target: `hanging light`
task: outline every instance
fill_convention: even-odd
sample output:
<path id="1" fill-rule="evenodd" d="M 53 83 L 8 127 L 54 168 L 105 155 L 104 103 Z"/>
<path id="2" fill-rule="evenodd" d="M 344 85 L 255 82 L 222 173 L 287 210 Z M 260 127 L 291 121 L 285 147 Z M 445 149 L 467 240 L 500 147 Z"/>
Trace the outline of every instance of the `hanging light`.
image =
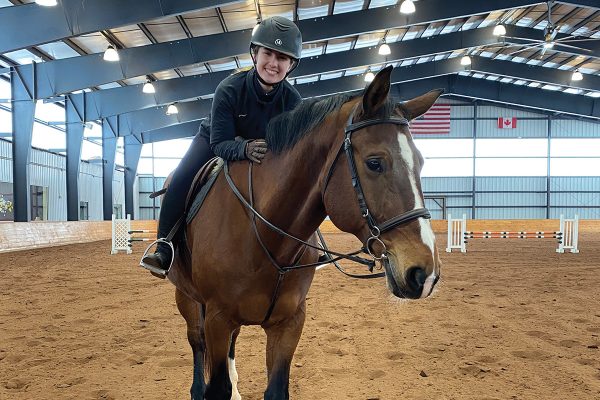
<path id="1" fill-rule="evenodd" d="M 57 0 L 35 0 L 35 3 L 41 6 L 56 6 L 57 4 Z"/>
<path id="2" fill-rule="evenodd" d="M 573 81 L 581 81 L 583 80 L 583 76 L 581 72 L 577 69 L 573 72 L 571 79 Z"/>
<path id="3" fill-rule="evenodd" d="M 499 24 L 494 27 L 493 34 L 495 36 L 505 36 L 506 34 L 506 29 L 503 24 Z"/>
<path id="4" fill-rule="evenodd" d="M 104 53 L 103 58 L 105 61 L 114 62 L 119 61 L 119 56 L 117 50 L 111 45 L 110 44 Z"/>
<path id="5" fill-rule="evenodd" d="M 373 72 L 369 69 L 365 75 L 364 80 L 366 82 L 372 82 L 374 80 L 375 76 Z"/>
<path id="6" fill-rule="evenodd" d="M 151 94 L 155 93 L 155 88 L 152 82 L 148 77 L 146 81 L 146 82 L 143 86 L 142 92 L 147 94 Z"/>
<path id="7" fill-rule="evenodd" d="M 384 40 L 380 47 L 379 46 L 378 54 L 381 55 L 389 55 L 391 54 L 391 50 L 388 44 Z"/>
<path id="8" fill-rule="evenodd" d="M 404 0 L 401 4 L 400 9 L 400 13 L 405 14 L 411 14 L 415 12 L 416 10 L 414 3 L 410 0 Z"/>
<path id="9" fill-rule="evenodd" d="M 546 49 L 550 49 L 554 47 L 554 42 L 550 41 L 551 42 L 544 42 L 543 47 Z"/>
<path id="10" fill-rule="evenodd" d="M 471 59 L 469 55 L 466 55 L 462 57 L 460 61 L 461 65 L 466 66 L 471 65 Z"/>
<path id="11" fill-rule="evenodd" d="M 178 109 L 175 104 L 175 103 L 171 104 L 167 107 L 166 115 L 169 115 L 178 114 Z"/>

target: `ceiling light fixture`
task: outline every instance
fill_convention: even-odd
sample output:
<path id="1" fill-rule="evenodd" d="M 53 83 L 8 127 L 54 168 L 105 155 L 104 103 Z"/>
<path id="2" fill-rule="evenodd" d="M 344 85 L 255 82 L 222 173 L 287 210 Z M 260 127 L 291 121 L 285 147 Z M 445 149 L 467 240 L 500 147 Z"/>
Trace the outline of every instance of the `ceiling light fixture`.
<path id="1" fill-rule="evenodd" d="M 472 63 L 470 56 L 466 55 L 462 57 L 460 61 L 461 65 L 466 66 L 471 65 L 471 61 Z"/>
<path id="2" fill-rule="evenodd" d="M 171 115 L 178 114 L 178 109 L 175 104 L 175 103 L 171 104 L 167 107 L 166 115 Z"/>
<path id="3" fill-rule="evenodd" d="M 114 62 L 119 61 L 119 56 L 117 50 L 111 45 L 110 44 L 104 53 L 103 58 L 105 61 Z"/>
<path id="4" fill-rule="evenodd" d="M 577 69 L 573 72 L 571 79 L 573 81 L 581 81 L 583 80 L 583 76 L 581 72 Z"/>
<path id="5" fill-rule="evenodd" d="M 405 14 L 411 14 L 415 12 L 416 10 L 414 3 L 410 0 L 405 0 L 401 3 L 400 8 L 400 13 Z"/>
<path id="6" fill-rule="evenodd" d="M 384 40 L 380 47 L 379 46 L 378 54 L 381 55 L 389 55 L 391 54 L 391 50 L 388 44 Z"/>
<path id="7" fill-rule="evenodd" d="M 142 92 L 148 94 L 154 94 L 155 92 L 155 88 L 152 82 L 149 78 L 147 78 L 146 82 L 143 86 Z"/>
<path id="8" fill-rule="evenodd" d="M 367 82 L 372 82 L 374 80 L 375 76 L 373 72 L 369 69 L 365 75 L 364 77 L 364 81 Z"/>
<path id="9" fill-rule="evenodd" d="M 554 46 L 554 42 L 550 41 L 552 42 L 545 42 L 543 45 L 544 48 L 549 49 L 553 48 Z"/>
<path id="10" fill-rule="evenodd" d="M 56 6 L 57 4 L 57 0 L 35 0 L 35 3 L 41 6 Z"/>
<path id="11" fill-rule="evenodd" d="M 503 24 L 499 24 L 495 26 L 493 30 L 493 35 L 496 36 L 505 36 L 506 34 L 506 29 Z"/>

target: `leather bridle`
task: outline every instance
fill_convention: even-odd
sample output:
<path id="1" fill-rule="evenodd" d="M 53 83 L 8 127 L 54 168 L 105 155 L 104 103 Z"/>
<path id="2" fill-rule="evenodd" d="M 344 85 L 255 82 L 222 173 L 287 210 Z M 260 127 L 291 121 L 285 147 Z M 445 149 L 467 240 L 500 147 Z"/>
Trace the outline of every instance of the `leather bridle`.
<path id="1" fill-rule="evenodd" d="M 385 272 L 363 275 L 350 274 L 345 271 L 335 262 L 343 258 L 368 266 L 370 272 L 372 272 L 376 261 L 383 263 L 388 263 L 387 250 L 384 242 L 380 239 L 380 235 L 400 225 L 405 224 L 419 218 L 431 218 L 429 211 L 425 208 L 414 209 L 403 213 L 379 224 L 369 210 L 360 181 L 355 162 L 351 138 L 353 133 L 370 126 L 385 124 L 392 124 L 402 126 L 409 126 L 407 118 L 397 117 L 392 117 L 381 119 L 373 119 L 352 123 L 357 105 L 350 115 L 345 130 L 345 138 L 338 151 L 327 174 L 321 194 L 324 202 L 324 196 L 338 160 L 343 150 L 346 155 L 352 180 L 352 185 L 356 193 L 361 214 L 366 219 L 370 232 L 370 236 L 363 244 L 363 249 L 347 254 L 336 252 L 320 246 L 315 245 L 292 235 L 271 223 L 254 208 L 252 181 L 252 162 L 249 163 L 248 178 L 249 202 L 240 192 L 230 176 L 228 160 L 224 164 L 224 175 L 233 193 L 252 214 L 252 226 L 258 241 L 271 263 L 278 271 L 278 278 L 269 308 L 263 321 L 264 324 L 270 317 L 276 302 L 284 275 L 289 271 L 316 266 L 333 262 L 337 269 L 348 276 L 356 278 L 377 278 L 385 276 Z M 268 228 L 305 246 L 291 265 L 285 266 L 279 265 L 261 238 L 256 223 L 258 217 Z M 307 246 L 336 257 L 324 262 L 305 264 L 298 264 Z M 379 243 L 383 250 L 379 257 L 374 254 L 370 244 L 375 242 Z M 356 255 L 362 252 L 366 252 L 371 256 L 372 261 Z"/>
<path id="2" fill-rule="evenodd" d="M 428 209 L 424 208 L 419 208 L 408 211 L 385 221 L 380 224 L 374 218 L 368 207 L 357 170 L 352 143 L 352 134 L 360 130 L 374 125 L 391 124 L 402 126 L 409 126 L 409 121 L 403 117 L 392 117 L 380 119 L 371 119 L 353 123 L 353 120 L 357 107 L 356 105 L 348 119 L 345 130 L 345 138 L 336 155 L 331 165 L 325 180 L 322 196 L 324 205 L 324 196 L 338 160 L 343 151 L 345 153 L 350 171 L 352 184 L 356 194 L 360 211 L 363 218 L 365 218 L 370 232 L 370 237 L 363 243 L 365 249 L 374 259 L 379 260 L 383 258 L 387 258 L 386 251 L 386 246 L 380 238 L 380 235 L 396 227 L 407 223 L 418 218 L 423 218 L 430 219 L 431 215 Z M 377 257 L 373 253 L 371 246 L 376 241 L 383 249 L 381 256 Z"/>

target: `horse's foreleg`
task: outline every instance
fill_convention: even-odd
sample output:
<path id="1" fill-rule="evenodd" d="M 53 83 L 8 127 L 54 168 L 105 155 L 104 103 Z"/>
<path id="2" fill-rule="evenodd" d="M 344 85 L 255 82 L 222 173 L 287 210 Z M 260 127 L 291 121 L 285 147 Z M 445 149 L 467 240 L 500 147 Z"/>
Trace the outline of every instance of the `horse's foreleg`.
<path id="1" fill-rule="evenodd" d="M 240 328 L 233 331 L 229 352 L 229 357 L 228 361 L 229 371 L 229 376 L 231 381 L 232 387 L 232 393 L 231 400 L 241 400 L 241 396 L 238 390 L 237 384 L 238 382 L 238 374 L 236 369 L 235 360 L 235 346 L 237 338 L 240 332 Z"/>
<path id="2" fill-rule="evenodd" d="M 205 316 L 205 330 L 207 359 L 209 374 L 209 379 L 206 387 L 205 396 L 205 400 L 222 400 L 231 399 L 232 393 L 232 384 L 229 376 L 228 359 L 232 334 L 238 327 L 229 322 L 218 312 L 211 312 L 210 308 L 207 308 Z"/>
<path id="3" fill-rule="evenodd" d="M 268 385 L 264 395 L 265 400 L 289 400 L 289 383 L 290 365 L 300 337 L 302 332 L 305 318 L 305 302 L 303 302 L 296 313 L 290 318 L 275 325 L 264 328 L 267 335 L 267 347 L 266 356 L 268 375 Z"/>
<path id="4" fill-rule="evenodd" d="M 205 388 L 204 371 L 205 340 L 204 335 L 204 317 L 203 309 L 201 305 L 184 294 L 184 293 L 176 289 L 176 301 L 179 311 L 186 321 L 187 327 L 187 338 L 193 352 L 194 369 L 193 374 L 193 382 L 190 391 L 192 400 L 203 400 Z"/>

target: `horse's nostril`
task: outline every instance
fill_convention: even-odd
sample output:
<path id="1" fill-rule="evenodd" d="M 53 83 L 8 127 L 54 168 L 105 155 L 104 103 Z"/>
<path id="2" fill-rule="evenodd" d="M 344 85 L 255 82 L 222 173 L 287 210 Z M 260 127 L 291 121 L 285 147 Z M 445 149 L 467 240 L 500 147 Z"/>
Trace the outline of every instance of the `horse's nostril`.
<path id="1" fill-rule="evenodd" d="M 407 272 L 407 282 L 410 288 L 415 291 L 420 291 L 422 289 L 427 277 L 426 271 L 420 267 L 411 267 Z"/>

